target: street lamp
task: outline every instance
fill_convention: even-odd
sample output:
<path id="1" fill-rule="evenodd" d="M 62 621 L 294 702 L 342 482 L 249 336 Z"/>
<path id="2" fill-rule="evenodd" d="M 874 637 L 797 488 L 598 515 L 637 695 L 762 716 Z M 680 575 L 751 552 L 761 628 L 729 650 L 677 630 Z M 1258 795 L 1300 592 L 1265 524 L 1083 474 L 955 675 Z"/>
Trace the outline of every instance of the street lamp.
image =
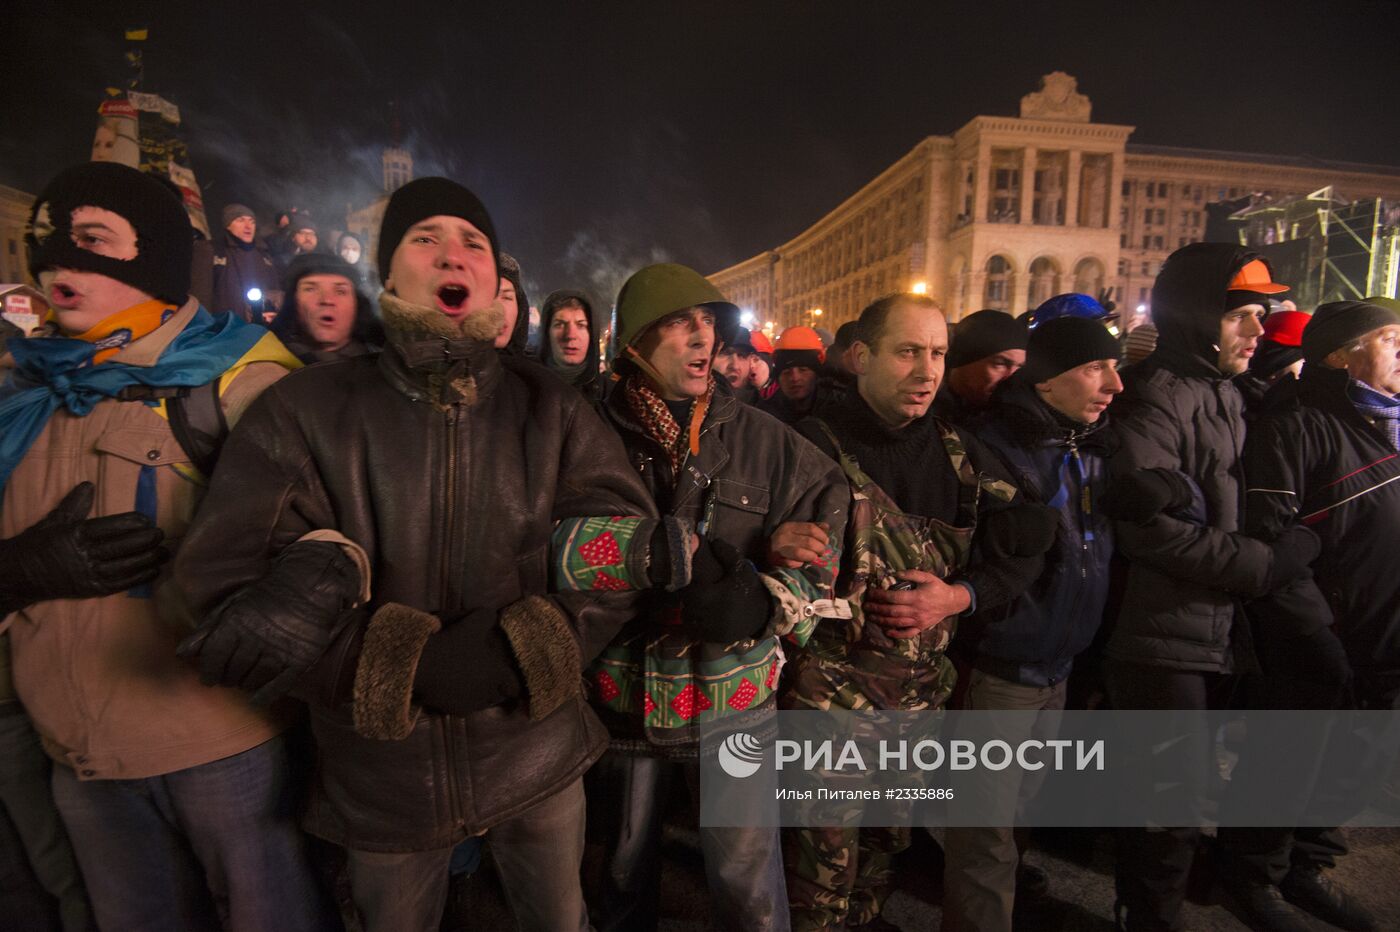
<path id="1" fill-rule="evenodd" d="M 926 295 L 928 291 L 928 286 L 926 281 L 918 281 L 913 284 L 911 288 L 911 293 L 919 295 Z"/>

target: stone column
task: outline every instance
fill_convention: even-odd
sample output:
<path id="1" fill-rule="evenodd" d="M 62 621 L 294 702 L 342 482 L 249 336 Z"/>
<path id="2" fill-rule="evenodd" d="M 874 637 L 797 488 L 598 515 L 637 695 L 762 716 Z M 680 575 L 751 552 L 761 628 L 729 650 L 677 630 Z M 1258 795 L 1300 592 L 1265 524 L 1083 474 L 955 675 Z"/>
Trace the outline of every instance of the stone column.
<path id="1" fill-rule="evenodd" d="M 1028 268 L 1018 272 L 1013 273 L 1009 284 L 1010 298 L 1009 311 L 1012 316 L 1017 316 L 1030 308 L 1029 294 L 1032 278 Z"/>
<path id="2" fill-rule="evenodd" d="M 1065 211 L 1065 225 L 1071 227 L 1078 226 L 1079 220 L 1080 176 L 1082 169 L 1082 159 L 1080 150 L 1071 150 L 1068 154 L 1068 162 L 1065 195 L 1066 202 Z"/>
<path id="3" fill-rule="evenodd" d="M 1019 223 L 1024 224 L 1032 224 L 1035 174 L 1037 162 L 1037 149 L 1031 145 L 1023 148 L 1022 175 L 1022 185 L 1020 193 L 1020 214 Z"/>
<path id="4" fill-rule="evenodd" d="M 1112 154 L 1108 183 L 1108 207 L 1107 228 L 1112 229 L 1119 224 L 1122 204 L 1122 183 L 1125 176 L 1125 150 L 1119 149 Z"/>
<path id="5" fill-rule="evenodd" d="M 989 198 L 990 178 L 991 146 L 987 143 L 979 141 L 976 152 L 975 187 L 972 221 L 978 223 L 987 223 L 987 210 Z"/>

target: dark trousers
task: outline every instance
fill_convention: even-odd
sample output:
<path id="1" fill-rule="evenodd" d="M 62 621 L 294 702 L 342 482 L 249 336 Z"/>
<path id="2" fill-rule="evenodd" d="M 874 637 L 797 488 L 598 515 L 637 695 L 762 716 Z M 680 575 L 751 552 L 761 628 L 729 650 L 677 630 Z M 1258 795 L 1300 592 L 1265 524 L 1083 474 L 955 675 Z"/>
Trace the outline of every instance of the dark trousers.
<path id="1" fill-rule="evenodd" d="M 1322 815 L 1335 825 L 1356 814 L 1366 800 L 1357 781 L 1362 775 L 1333 763 L 1353 757 L 1346 746 L 1356 736 L 1343 726 L 1314 731 L 1307 720 L 1286 721 L 1252 719 L 1224 804 L 1233 821 L 1248 821 L 1251 810 L 1269 814 L 1272 820 L 1287 812 L 1315 824 Z M 1256 625 L 1255 651 L 1263 671 L 1251 706 L 1262 709 L 1289 710 L 1342 710 L 1355 706 L 1351 669 L 1343 645 L 1329 627 L 1297 637 L 1270 635 L 1266 625 Z M 1224 827 L 1218 833 L 1223 871 L 1228 879 L 1279 884 L 1292 866 L 1331 867 L 1346 850 L 1341 831 L 1332 827 Z M 1273 778 L 1282 771 L 1291 775 L 1287 782 Z"/>
<path id="2" fill-rule="evenodd" d="M 1186 891 L 1200 835 L 1199 822 L 1188 827 L 1119 830 L 1116 875 L 1118 899 L 1128 910 L 1128 929 L 1175 929 Z M 1108 660 L 1105 669 L 1108 691 L 1113 707 L 1120 710 L 1167 710 L 1202 711 L 1224 707 L 1234 680 L 1222 674 L 1178 671 Z M 1193 728 L 1191 741 L 1183 741 L 1177 748 L 1186 778 L 1176 792 L 1181 796 L 1179 807 L 1182 812 L 1198 811 L 1209 790 L 1213 759 L 1211 732 Z M 1151 792 L 1151 786 L 1143 786 L 1143 793 Z"/>
<path id="3" fill-rule="evenodd" d="M 73 851 L 50 791 L 52 765 L 28 719 L 16 703 L 0 704 L 0 891 L 9 892 L 9 876 L 28 881 L 30 873 L 53 899 L 55 918 L 60 918 L 64 932 L 81 932 L 94 927 L 94 918 Z M 33 906 L 0 909 L 0 915 L 22 916 L 34 920 L 33 928 L 41 928 L 37 914 L 46 911 L 49 905 L 41 901 Z"/>
<path id="4" fill-rule="evenodd" d="M 698 764 L 607 752 L 587 774 L 590 842 L 599 844 L 607 857 L 600 888 L 588 890 L 596 927 L 602 932 L 640 932 L 657 928 L 660 910 L 661 834 L 667 799 L 674 783 L 684 782 L 693 793 L 698 791 Z M 741 929 L 753 932 L 788 932 L 790 921 L 778 828 L 699 827 L 699 840 L 709 892 L 710 926 L 717 929 Z"/>

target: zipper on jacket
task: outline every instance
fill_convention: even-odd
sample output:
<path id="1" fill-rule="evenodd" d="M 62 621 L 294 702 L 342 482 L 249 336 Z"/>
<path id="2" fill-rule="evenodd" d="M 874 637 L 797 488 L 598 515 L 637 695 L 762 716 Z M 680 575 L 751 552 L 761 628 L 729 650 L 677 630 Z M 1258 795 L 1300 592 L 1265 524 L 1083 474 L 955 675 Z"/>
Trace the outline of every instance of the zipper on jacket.
<path id="1" fill-rule="evenodd" d="M 454 532 L 457 507 L 458 438 L 458 407 L 452 404 L 445 413 L 444 428 L 446 448 L 446 463 L 444 472 L 445 504 L 443 511 L 443 533 L 440 578 L 442 582 L 440 610 L 453 610 L 459 606 L 460 585 L 453 574 L 456 568 L 452 558 L 455 551 L 454 541 L 459 537 Z M 464 822 L 459 799 L 459 789 L 455 768 L 456 760 L 453 721 L 451 716 L 443 715 L 440 719 L 444 737 L 445 779 L 451 815 L 455 826 L 460 828 Z"/>

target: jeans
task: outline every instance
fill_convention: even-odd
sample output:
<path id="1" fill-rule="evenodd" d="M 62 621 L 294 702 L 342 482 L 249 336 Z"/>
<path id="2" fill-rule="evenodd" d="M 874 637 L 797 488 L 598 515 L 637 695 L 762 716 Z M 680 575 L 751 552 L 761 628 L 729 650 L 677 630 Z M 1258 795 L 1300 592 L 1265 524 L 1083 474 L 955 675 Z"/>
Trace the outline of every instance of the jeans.
<path id="1" fill-rule="evenodd" d="M 588 929 L 580 881 L 584 839 L 585 807 L 581 779 L 522 814 L 495 827 L 487 833 L 499 877 L 520 929 L 559 932 Z M 423 852 L 388 853 L 347 850 L 352 895 L 367 932 L 437 932 L 445 904 L 453 847 Z"/>
<path id="2" fill-rule="evenodd" d="M 965 827 L 950 826 L 946 831 L 944 846 L 946 856 L 943 931 L 972 930 L 979 932 L 1008 932 L 1012 929 L 1016 872 L 1021 858 L 1011 826 Z M 1035 727 L 1022 734 L 1020 716 L 1005 720 L 998 736 L 1013 747 L 1031 737 L 1049 741 L 1059 735 L 1059 713 L 1065 708 L 1066 682 L 1048 687 L 1022 685 L 973 669 L 964 706 L 970 710 L 1005 710 L 1048 713 L 1037 718 Z M 1017 788 L 1021 801 L 1033 799 L 1044 780 L 1044 771 L 1032 771 L 1025 775 Z M 1008 781 L 999 779 L 993 783 L 973 780 L 969 790 L 1010 792 Z"/>
<path id="3" fill-rule="evenodd" d="M 335 929 L 339 921 L 335 910 L 315 881 L 303 836 L 296 824 L 295 795 L 299 788 L 290 768 L 283 739 L 277 738 L 235 756 L 164 775 L 140 779 L 80 781 L 69 767 L 55 766 L 52 781 L 53 793 L 85 878 L 98 923 L 103 932 L 145 932 L 225 929 L 234 932 Z"/>
<path id="4" fill-rule="evenodd" d="M 22 846 L 23 854 L 39 883 L 56 899 L 64 932 L 93 928 L 92 913 L 71 845 L 51 796 L 50 785 L 51 761 L 44 752 L 28 718 L 21 710 L 10 708 L 8 714 L 0 715 L 0 809 L 7 815 Z"/>
<path id="5" fill-rule="evenodd" d="M 589 892 L 600 932 L 655 929 L 659 921 L 662 823 L 669 789 L 677 777 L 683 778 L 693 791 L 698 791 L 698 764 L 607 752 L 587 775 L 592 840 L 601 844 L 607 858 L 601 890 Z M 699 828 L 699 839 L 710 897 L 710 926 L 719 929 L 743 929 L 752 932 L 786 932 L 789 928 L 789 912 L 779 833 L 777 828 Z"/>

